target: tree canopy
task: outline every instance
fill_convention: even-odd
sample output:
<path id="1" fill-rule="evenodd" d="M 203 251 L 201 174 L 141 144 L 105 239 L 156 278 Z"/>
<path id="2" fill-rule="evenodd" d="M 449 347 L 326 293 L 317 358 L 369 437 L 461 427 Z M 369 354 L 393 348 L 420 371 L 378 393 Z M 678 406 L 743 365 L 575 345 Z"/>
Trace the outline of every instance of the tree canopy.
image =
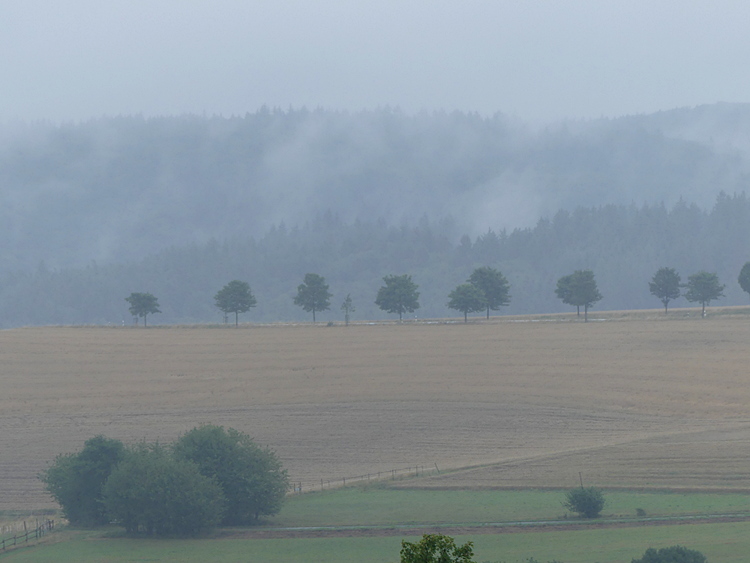
<path id="1" fill-rule="evenodd" d="M 738 278 L 739 285 L 741 286 L 742 290 L 750 294 L 750 262 L 748 262 L 743 265 Z"/>
<path id="2" fill-rule="evenodd" d="M 605 500 L 602 491 L 595 487 L 577 487 L 567 492 L 563 506 L 574 512 L 586 518 L 593 518 L 598 517 L 605 505 Z"/>
<path id="3" fill-rule="evenodd" d="M 490 310 L 496 311 L 502 306 L 507 306 L 510 302 L 510 285 L 508 281 L 502 273 L 488 266 L 484 266 L 475 269 L 467 281 L 482 291 L 486 302 L 487 320 L 490 315 Z"/>
<path id="4" fill-rule="evenodd" d="M 468 313 L 484 311 L 487 303 L 485 293 L 478 287 L 470 283 L 466 283 L 458 286 L 448 295 L 448 301 L 447 306 L 451 309 L 459 311 L 463 313 L 466 324 Z"/>
<path id="5" fill-rule="evenodd" d="M 214 478 L 203 476 L 195 464 L 172 456 L 168 449 L 157 444 L 141 443 L 128 450 L 123 460 L 114 468 L 103 489 L 104 504 L 108 515 L 122 524 L 128 533 L 144 532 L 148 535 L 161 536 L 193 536 L 216 527 L 220 522 L 225 509 L 225 499 L 221 488 Z"/>
<path id="6" fill-rule="evenodd" d="M 401 322 L 404 313 L 413 312 L 420 307 L 418 300 L 419 296 L 418 285 L 413 282 L 410 275 L 404 274 L 402 275 L 388 275 L 383 278 L 385 285 L 379 289 L 376 297 L 375 304 L 381 309 L 389 313 L 397 313 Z"/>
<path id="7" fill-rule="evenodd" d="M 71 523 L 83 526 L 103 525 L 115 520 L 126 528 L 126 532 L 163 536 L 167 535 L 188 536 L 199 534 L 220 524 L 239 525 L 255 523 L 262 516 L 270 516 L 279 512 L 289 486 L 288 474 L 271 448 L 258 446 L 249 436 L 234 429 L 205 424 L 188 432 L 170 446 L 142 442 L 127 448 L 119 441 L 97 436 L 87 441 L 81 452 L 59 456 L 40 477 Z"/>
<path id="8" fill-rule="evenodd" d="M 251 308 L 256 306 L 257 302 L 248 283 L 240 280 L 233 280 L 218 291 L 214 298 L 217 307 L 226 314 L 235 313 L 235 326 L 238 326 L 238 314 L 247 312 Z"/>
<path id="9" fill-rule="evenodd" d="M 141 293 L 135 292 L 130 294 L 130 296 L 124 299 L 130 304 L 129 311 L 137 320 L 141 316 L 144 320 L 144 327 L 147 326 L 147 316 L 150 314 L 161 313 L 159 307 L 158 300 L 152 293 Z"/>
<path id="10" fill-rule="evenodd" d="M 684 297 L 691 302 L 700 302 L 702 305 L 702 317 L 705 317 L 705 310 L 707 305 L 712 301 L 720 298 L 724 296 L 723 291 L 726 287 L 720 283 L 717 274 L 702 271 L 688 277 L 687 290 Z"/>
<path id="11" fill-rule="evenodd" d="M 637 559 L 632 559 L 632 563 L 707 563 L 707 558 L 699 551 L 677 545 L 670 547 L 657 549 L 653 548 L 648 548 L 642 557 Z"/>
<path id="12" fill-rule="evenodd" d="M 681 294 L 680 286 L 681 278 L 674 268 L 661 267 L 654 275 L 649 284 L 650 293 L 659 299 L 663 303 L 666 315 L 668 309 L 668 305 L 670 301 L 679 298 Z"/>
<path id="13" fill-rule="evenodd" d="M 222 523 L 229 525 L 238 525 L 254 523 L 261 516 L 275 515 L 280 510 L 289 486 L 288 476 L 276 454 L 271 449 L 259 446 L 247 435 L 232 428 L 225 430 L 222 426 L 205 425 L 193 429 L 180 437 L 174 445 L 174 451 L 176 457 L 196 464 L 202 474 L 216 480 L 220 486 L 227 500 L 227 508 Z"/>
<path id="14" fill-rule="evenodd" d="M 602 296 L 598 290 L 593 271 L 591 270 L 576 270 L 574 273 L 560 278 L 557 283 L 556 294 L 564 303 L 577 307 L 577 312 L 580 316 L 580 307 L 584 307 L 585 321 L 587 321 L 587 311 L 592 305 L 602 299 Z"/>
<path id="15" fill-rule="evenodd" d="M 113 469 L 125 456 L 125 446 L 118 440 L 111 439 L 98 435 L 86 441 L 82 450 L 77 453 L 59 455 L 52 464 L 41 476 L 47 490 L 62 508 L 63 513 L 71 524 L 82 526 L 93 526 L 105 524 L 109 521 L 103 502 L 102 490 Z"/>
<path id="16" fill-rule="evenodd" d="M 440 534 L 425 534 L 420 541 L 414 543 L 402 540 L 401 544 L 400 563 L 474 563 L 473 543 L 470 541 L 463 545 L 457 545 L 452 537 Z"/>
<path id="17" fill-rule="evenodd" d="M 332 295 L 329 291 L 329 287 L 325 282 L 325 278 L 317 274 L 309 273 L 304 276 L 304 282 L 297 287 L 297 294 L 294 298 L 294 303 L 308 312 L 312 312 L 314 323 L 316 320 L 316 312 L 327 310 L 330 308 L 330 299 Z"/>

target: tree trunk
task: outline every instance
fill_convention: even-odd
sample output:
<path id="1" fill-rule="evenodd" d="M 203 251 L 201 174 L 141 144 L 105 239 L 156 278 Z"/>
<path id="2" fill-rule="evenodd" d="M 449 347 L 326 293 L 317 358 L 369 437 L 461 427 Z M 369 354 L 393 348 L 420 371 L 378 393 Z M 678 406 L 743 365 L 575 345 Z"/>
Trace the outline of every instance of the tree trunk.
<path id="1" fill-rule="evenodd" d="M 587 315 L 588 305 L 585 305 L 584 308 L 584 317 L 586 323 L 587 321 Z"/>
<path id="2" fill-rule="evenodd" d="M 705 318 L 706 314 L 705 313 L 705 306 L 706 308 L 705 302 L 702 302 L 702 318 Z"/>
<path id="3" fill-rule="evenodd" d="M 490 308 L 488 305 L 487 309 L 487 313 L 486 317 L 488 321 L 490 317 Z"/>
<path id="4" fill-rule="evenodd" d="M 144 314 L 144 328 L 147 327 L 147 314 Z"/>
<path id="5" fill-rule="evenodd" d="M 235 326 L 238 327 L 238 311 L 235 311 Z"/>
<path id="6" fill-rule="evenodd" d="M 577 316 L 580 317 L 580 306 L 577 305 Z"/>
<path id="7" fill-rule="evenodd" d="M 315 313 L 315 309 L 312 310 L 313 316 L 313 322 L 315 325 L 316 320 Z"/>
<path id="8" fill-rule="evenodd" d="M 465 311 L 464 313 L 465 321 L 465 325 L 467 322 L 467 311 Z"/>

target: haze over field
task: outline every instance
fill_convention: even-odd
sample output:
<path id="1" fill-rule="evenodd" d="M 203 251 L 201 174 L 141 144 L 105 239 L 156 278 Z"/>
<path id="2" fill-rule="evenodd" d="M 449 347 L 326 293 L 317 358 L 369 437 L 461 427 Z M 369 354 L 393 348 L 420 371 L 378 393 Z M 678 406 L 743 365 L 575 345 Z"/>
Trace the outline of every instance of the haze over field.
<path id="1" fill-rule="evenodd" d="M 575 268 L 594 268 L 605 284 L 604 308 L 649 306 L 641 290 L 655 267 L 672 264 L 686 276 L 701 268 L 719 272 L 724 283 L 733 284 L 750 242 L 745 223 L 746 199 L 720 199 L 746 192 L 750 171 L 750 80 L 746 72 L 750 40 L 743 29 L 750 7 L 741 2 L 719 2 L 707 7 L 683 3 L 535 2 L 383 2 L 367 7 L 346 2 L 144 2 L 74 0 L 63 4 L 11 1 L 0 4 L 0 48 L 11 56 L 0 58 L 0 238 L 0 325 L 121 321 L 122 292 L 153 290 L 163 299 L 165 322 L 210 320 L 213 294 L 233 276 L 261 289 L 257 320 L 303 319 L 289 295 L 306 271 L 320 272 L 336 290 L 357 295 L 361 314 L 373 317 L 372 295 L 384 274 L 410 272 L 421 276 L 425 315 L 444 315 L 447 289 L 464 280 L 474 266 L 488 263 L 504 271 L 514 287 L 513 313 L 549 311 L 560 304 L 551 295 L 555 279 Z M 618 242 L 618 265 L 601 246 L 604 239 Z M 726 304 L 743 304 L 744 294 L 732 286 Z"/>

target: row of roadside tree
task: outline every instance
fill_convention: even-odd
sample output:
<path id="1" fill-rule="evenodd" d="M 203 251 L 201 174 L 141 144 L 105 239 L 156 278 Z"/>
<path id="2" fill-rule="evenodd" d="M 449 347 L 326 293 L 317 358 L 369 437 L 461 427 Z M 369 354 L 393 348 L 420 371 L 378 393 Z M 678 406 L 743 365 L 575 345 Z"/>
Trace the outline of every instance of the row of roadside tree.
<path id="1" fill-rule="evenodd" d="M 447 307 L 463 313 L 465 323 L 469 313 L 485 312 L 488 320 L 491 313 L 510 303 L 510 284 L 501 272 L 487 265 L 475 269 L 465 283 L 459 285 L 449 293 Z M 687 283 L 682 285 L 680 274 L 672 267 L 662 267 L 653 276 L 649 284 L 649 291 L 662 302 L 666 315 L 669 303 L 683 296 L 690 302 L 702 303 L 702 317 L 708 304 L 722 297 L 726 286 L 721 284 L 716 273 L 701 271 L 689 276 Z M 405 313 L 413 313 L 420 307 L 418 286 L 408 274 L 384 276 L 384 286 L 378 290 L 375 303 L 381 310 L 391 314 L 398 314 L 401 322 Z M 578 270 L 558 279 L 555 293 L 563 303 L 576 307 L 578 316 L 583 307 L 585 322 L 589 308 L 602 299 L 592 270 Z M 216 307 L 224 313 L 226 323 L 230 314 L 234 314 L 236 327 L 239 321 L 239 314 L 247 312 L 258 303 L 249 285 L 246 281 L 233 280 L 217 292 L 214 298 Z M 293 302 L 311 314 L 316 323 L 316 313 L 330 309 L 332 295 L 324 277 L 314 273 L 308 273 L 297 289 Z M 148 314 L 160 313 L 158 299 L 153 294 L 135 292 L 125 299 L 130 305 L 129 310 L 135 319 L 143 318 L 146 327 Z M 738 281 L 742 289 L 750 295 L 750 261 L 741 268 Z M 346 295 L 341 307 L 347 325 L 356 309 L 350 294 Z"/>

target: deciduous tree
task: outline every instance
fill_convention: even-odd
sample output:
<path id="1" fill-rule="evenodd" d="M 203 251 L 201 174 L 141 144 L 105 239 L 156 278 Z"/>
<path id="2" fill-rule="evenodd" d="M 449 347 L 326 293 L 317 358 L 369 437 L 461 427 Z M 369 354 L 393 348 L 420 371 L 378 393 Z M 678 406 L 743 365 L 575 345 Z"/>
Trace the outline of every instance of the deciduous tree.
<path id="1" fill-rule="evenodd" d="M 649 287 L 651 294 L 658 298 L 663 303 L 666 315 L 668 310 L 668 305 L 670 301 L 679 298 L 681 294 L 680 287 L 681 277 L 674 268 L 662 267 L 654 274 L 651 282 L 649 282 Z"/>
<path id="2" fill-rule="evenodd" d="M 82 450 L 74 454 L 64 454 L 57 457 L 53 463 L 41 476 L 47 490 L 60 505 L 65 516 L 71 524 L 82 526 L 95 526 L 109 522 L 103 502 L 102 490 L 106 481 L 117 464 L 123 459 L 125 450 L 122 442 L 99 435 L 86 441 Z"/>
<path id="3" fill-rule="evenodd" d="M 484 292 L 476 286 L 470 283 L 466 283 L 458 286 L 448 295 L 449 299 L 447 305 L 450 309 L 459 311 L 464 314 L 465 324 L 467 321 L 468 313 L 484 311 L 487 301 Z"/>
<path id="4" fill-rule="evenodd" d="M 341 306 L 341 309 L 344 313 L 345 317 L 345 325 L 348 326 L 350 319 L 350 314 L 356 311 L 356 310 L 351 297 L 348 293 L 345 299 Z"/>
<path id="5" fill-rule="evenodd" d="M 595 487 L 578 487 L 567 492 L 565 501 L 563 504 L 564 507 L 586 518 L 593 518 L 598 517 L 605 505 L 605 500 L 602 491 Z"/>
<path id="6" fill-rule="evenodd" d="M 580 307 L 584 307 L 584 313 L 586 323 L 587 321 L 587 310 L 595 303 L 602 299 L 602 296 L 598 290 L 592 270 L 576 270 L 574 273 L 560 278 L 557 283 L 556 294 L 564 303 L 577 307 L 577 313 L 580 317 Z"/>
<path id="7" fill-rule="evenodd" d="M 217 307 L 226 314 L 235 313 L 235 326 L 238 327 L 238 314 L 247 312 L 251 308 L 256 306 L 257 302 L 248 283 L 240 280 L 233 280 L 218 291 L 214 298 Z"/>
<path id="8" fill-rule="evenodd" d="M 490 315 L 490 310 L 496 311 L 502 306 L 507 306 L 510 302 L 510 284 L 502 273 L 488 266 L 484 266 L 474 270 L 468 280 L 468 282 L 475 286 L 483 292 L 486 302 L 487 320 Z"/>
<path id="9" fill-rule="evenodd" d="M 379 289 L 376 297 L 375 304 L 382 310 L 389 313 L 398 313 L 400 322 L 405 312 L 413 312 L 420 307 L 418 300 L 419 296 L 418 285 L 413 282 L 410 275 L 405 274 L 403 275 L 388 275 L 383 278 L 385 285 Z"/>
<path id="10" fill-rule="evenodd" d="M 144 327 L 147 326 L 147 316 L 150 314 L 161 313 L 159 308 L 158 299 L 150 293 L 141 293 L 135 292 L 125 299 L 130 305 L 129 310 L 132 316 L 135 317 L 137 322 L 138 317 L 142 317 L 144 320 Z"/>
<path id="11" fill-rule="evenodd" d="M 139 444 L 129 450 L 123 459 L 112 472 L 103 489 L 104 504 L 109 515 L 124 526 L 128 533 L 144 532 L 148 535 L 161 536 L 193 536 L 213 528 L 219 524 L 225 509 L 225 499 L 221 488 L 215 479 L 202 475 L 197 464 L 173 457 L 166 448 L 157 444 Z"/>
<path id="12" fill-rule="evenodd" d="M 274 515 L 280 510 L 289 486 L 288 476 L 276 454 L 268 448 L 259 446 L 247 435 L 232 428 L 225 430 L 222 426 L 205 425 L 193 429 L 179 438 L 174 446 L 174 452 L 176 457 L 196 464 L 203 475 L 216 479 L 227 500 L 227 509 L 223 520 L 224 524 L 233 525 L 251 524 L 261 516 Z"/>
<path id="13" fill-rule="evenodd" d="M 740 272 L 738 279 L 738 281 L 742 289 L 750 295 L 750 262 L 745 263 Z"/>
<path id="14" fill-rule="evenodd" d="M 402 540 L 401 544 L 400 563 L 475 563 L 473 559 L 473 545 L 470 541 L 463 545 L 457 546 L 453 537 L 440 534 L 425 534 L 420 541 L 413 543 Z"/>
<path id="15" fill-rule="evenodd" d="M 701 552 L 677 545 L 675 546 L 659 549 L 651 548 L 647 549 L 643 556 L 638 559 L 632 559 L 632 563 L 707 563 L 707 559 Z"/>
<path id="16" fill-rule="evenodd" d="M 726 287 L 720 283 L 717 274 L 702 271 L 688 277 L 687 290 L 684 297 L 691 302 L 700 302 L 702 305 L 702 317 L 705 317 L 705 307 L 712 301 L 720 298 L 724 296 L 723 291 Z"/>
<path id="17" fill-rule="evenodd" d="M 309 273 L 305 275 L 304 282 L 298 286 L 298 292 L 294 299 L 294 303 L 308 312 L 312 312 L 313 316 L 313 322 L 316 323 L 316 311 L 322 311 L 330 309 L 330 299 L 333 295 L 328 291 L 329 287 L 325 282 L 325 278 L 317 274 Z"/>

